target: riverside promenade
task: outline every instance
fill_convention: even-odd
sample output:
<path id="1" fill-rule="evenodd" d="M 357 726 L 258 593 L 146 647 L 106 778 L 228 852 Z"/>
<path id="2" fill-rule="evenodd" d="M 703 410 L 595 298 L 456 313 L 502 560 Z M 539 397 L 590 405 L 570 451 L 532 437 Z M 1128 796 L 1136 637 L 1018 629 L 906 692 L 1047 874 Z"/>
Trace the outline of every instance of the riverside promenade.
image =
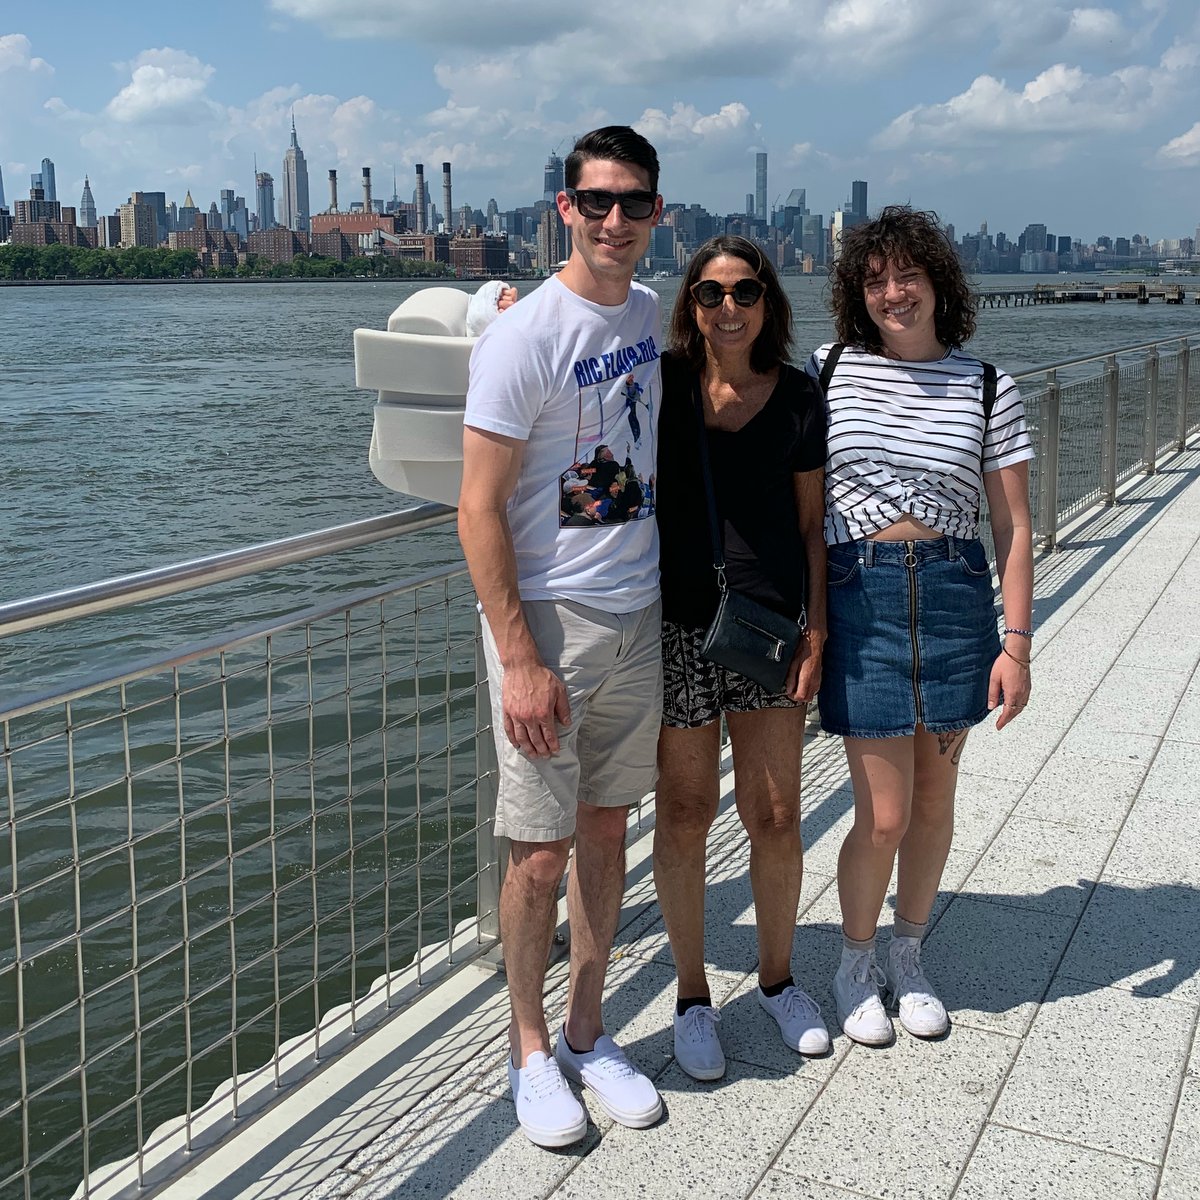
<path id="1" fill-rule="evenodd" d="M 707 950 L 729 1072 L 714 1084 L 692 1082 L 672 1060 L 673 969 L 652 885 L 649 835 L 630 845 L 628 888 L 608 983 L 608 1027 L 664 1095 L 665 1115 L 650 1131 L 617 1128 L 588 1100 L 591 1123 L 584 1143 L 561 1151 L 536 1149 L 517 1129 L 504 1071 L 506 1010 L 502 975 L 473 964 L 364 1038 L 276 1107 L 246 1124 L 160 1194 L 172 1197 L 480 1198 L 787 1197 L 792 1200 L 910 1197 L 914 1200 L 1200 1198 L 1200 842 L 1193 822 L 1200 787 L 1200 452 L 1192 449 L 1124 490 L 1120 503 L 1062 531 L 1062 550 L 1038 559 L 1032 702 L 1022 718 L 1000 734 L 988 723 L 973 733 L 963 758 L 956 835 L 923 958 L 952 1016 L 947 1036 L 925 1043 L 903 1033 L 884 1050 L 853 1045 L 839 1032 L 830 987 L 841 945 L 834 865 L 853 807 L 840 741 L 816 736 L 806 746 L 803 818 L 806 870 L 794 959 L 795 979 L 820 1002 L 835 1040 L 827 1058 L 804 1060 L 785 1047 L 755 999 L 755 938 L 745 839 L 732 804 L 732 775 L 710 840 Z M 552 1023 L 564 1008 L 565 964 L 551 970 L 547 1003 Z"/>

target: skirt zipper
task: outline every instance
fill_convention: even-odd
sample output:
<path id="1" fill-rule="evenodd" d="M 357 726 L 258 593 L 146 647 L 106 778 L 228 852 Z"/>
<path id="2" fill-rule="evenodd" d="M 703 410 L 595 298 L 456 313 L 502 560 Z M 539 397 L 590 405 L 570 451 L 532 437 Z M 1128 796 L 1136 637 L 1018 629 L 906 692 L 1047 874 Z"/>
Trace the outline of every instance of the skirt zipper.
<path id="1" fill-rule="evenodd" d="M 914 697 L 916 724 L 923 724 L 923 716 L 920 689 L 920 656 L 918 640 L 917 589 L 915 543 L 911 541 L 906 541 L 905 565 L 908 572 L 909 592 L 909 616 L 910 636 L 912 647 L 912 682 Z"/>

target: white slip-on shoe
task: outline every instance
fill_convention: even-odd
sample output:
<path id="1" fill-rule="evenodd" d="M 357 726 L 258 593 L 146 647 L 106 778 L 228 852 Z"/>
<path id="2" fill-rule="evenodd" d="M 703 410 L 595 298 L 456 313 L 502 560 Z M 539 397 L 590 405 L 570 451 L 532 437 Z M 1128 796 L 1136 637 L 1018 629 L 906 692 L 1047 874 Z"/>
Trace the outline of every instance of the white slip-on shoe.
<path id="1" fill-rule="evenodd" d="M 784 1042 L 793 1049 L 804 1055 L 813 1056 L 825 1054 L 830 1049 L 830 1037 L 817 1003 L 801 989 L 792 984 L 777 996 L 769 997 L 758 987 L 757 992 L 760 1006 L 773 1017 L 779 1026 Z"/>
<path id="2" fill-rule="evenodd" d="M 525 1068 L 516 1068 L 510 1055 L 507 1066 L 519 1126 L 531 1141 L 542 1147 L 559 1147 L 569 1145 L 581 1139 L 587 1130 L 587 1117 L 584 1108 L 568 1087 L 556 1059 L 547 1053 L 539 1051 L 530 1054 Z"/>
<path id="3" fill-rule="evenodd" d="M 674 1054 L 679 1066 L 692 1078 L 702 1081 L 712 1081 L 722 1077 L 726 1069 L 726 1062 L 716 1026 L 721 1020 L 719 1012 L 713 1007 L 701 1004 L 691 1005 L 682 1015 L 674 1014 Z"/>
<path id="4" fill-rule="evenodd" d="M 949 1024 L 946 1010 L 923 971 L 920 958 L 921 944 L 920 939 L 911 937 L 892 937 L 884 967 L 887 992 L 897 1007 L 900 1023 L 910 1033 L 919 1037 L 936 1037 L 946 1032 Z"/>
<path id="5" fill-rule="evenodd" d="M 839 1020 L 846 1035 L 853 1040 L 865 1045 L 878 1046 L 890 1044 L 894 1037 L 894 1029 L 881 1001 L 879 988 L 886 980 L 875 959 L 874 950 L 855 951 L 844 946 L 840 965 L 833 982 L 833 987 Z"/>
<path id="6" fill-rule="evenodd" d="M 633 1066 L 619 1046 L 607 1034 L 599 1036 L 592 1051 L 577 1054 L 567 1042 L 564 1030 L 560 1030 L 554 1054 L 564 1075 L 590 1090 L 606 1113 L 616 1122 L 632 1128 L 643 1128 L 655 1123 L 663 1113 L 661 1099 L 652 1081 Z"/>

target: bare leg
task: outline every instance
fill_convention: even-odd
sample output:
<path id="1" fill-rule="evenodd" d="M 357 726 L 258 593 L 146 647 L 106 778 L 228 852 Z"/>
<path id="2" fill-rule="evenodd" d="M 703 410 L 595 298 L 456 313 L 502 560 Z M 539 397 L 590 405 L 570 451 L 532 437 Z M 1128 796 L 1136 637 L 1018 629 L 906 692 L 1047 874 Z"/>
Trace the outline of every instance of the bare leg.
<path id="1" fill-rule="evenodd" d="M 718 807 L 719 721 L 696 729 L 661 728 L 658 752 L 659 778 L 656 793 L 653 861 L 656 889 L 677 971 L 679 997 L 697 997 L 709 994 L 704 965 L 704 921 L 706 838 Z"/>
<path id="2" fill-rule="evenodd" d="M 855 794 L 855 821 L 841 848 L 838 866 L 838 887 L 845 935 L 853 939 L 866 941 L 874 936 L 896 855 L 908 827 L 911 813 L 914 773 L 914 736 L 882 739 L 845 738 L 845 747 Z"/>
<path id="3" fill-rule="evenodd" d="M 898 867 L 897 914 L 912 923 L 920 925 L 927 923 L 938 889 L 953 836 L 953 811 L 959 761 L 967 736 L 967 730 L 946 734 L 932 734 L 922 728 L 915 735 L 915 764 L 911 813 L 908 828 L 899 846 Z"/>
<path id="4" fill-rule="evenodd" d="M 566 1025 L 568 1042 L 578 1052 L 589 1052 L 604 1031 L 601 1009 L 604 981 L 623 895 L 625 879 L 625 835 L 628 806 L 605 808 L 578 803 L 574 861 L 567 887 L 568 914 L 571 933 L 571 963 Z"/>
<path id="5" fill-rule="evenodd" d="M 546 967 L 554 928 L 558 889 L 567 863 L 569 838 L 547 843 L 513 842 L 500 898 L 500 917 L 511 1012 L 509 1035 L 513 1061 L 517 1067 L 524 1067 L 530 1053 L 549 1050 L 549 1040 L 544 1013 L 543 998 Z"/>
<path id="6" fill-rule="evenodd" d="M 802 848 L 800 830 L 800 783 L 804 720 L 804 708 L 726 714 L 734 756 L 737 808 L 751 843 L 750 876 L 756 911 L 760 985 L 769 987 L 791 976 L 791 957 L 802 878 Z"/>

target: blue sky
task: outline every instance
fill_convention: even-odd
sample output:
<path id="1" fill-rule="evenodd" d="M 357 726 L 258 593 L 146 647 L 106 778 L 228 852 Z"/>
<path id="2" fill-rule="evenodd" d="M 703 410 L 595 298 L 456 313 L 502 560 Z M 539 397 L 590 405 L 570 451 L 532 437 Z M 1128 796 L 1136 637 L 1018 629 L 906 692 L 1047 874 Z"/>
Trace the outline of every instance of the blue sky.
<path id="1" fill-rule="evenodd" d="M 279 178 L 292 109 L 309 165 L 314 211 L 327 204 L 326 172 L 338 167 L 342 201 L 358 197 L 360 167 L 372 165 L 376 195 L 390 195 L 393 164 L 403 198 L 411 194 L 412 163 L 423 160 L 436 195 L 442 160 L 454 163 L 455 202 L 510 207 L 538 199 L 546 154 L 588 128 L 611 122 L 633 123 L 655 142 L 663 163 L 662 190 L 668 200 L 698 201 L 716 212 L 740 211 L 754 186 L 754 152 L 770 153 L 769 200 L 804 186 L 811 211 L 829 213 L 848 196 L 852 178 L 869 180 L 871 209 L 895 200 L 935 208 L 961 232 L 987 225 L 1015 236 L 1031 221 L 1091 242 L 1098 235 L 1192 236 L 1200 222 L 1200 4 L 1195 0 L 1118 0 L 1093 7 L 1054 0 L 651 0 L 629 5 L 406 0 L 240 0 L 151 7 L 58 1 L 0 15 L 0 163 L 8 202 L 23 195 L 44 154 L 56 162 L 59 199 L 76 204 L 87 172 L 100 210 L 110 212 L 134 190 L 162 190 L 180 202 L 188 188 L 203 208 L 226 186 L 253 199 L 253 158 Z"/>

